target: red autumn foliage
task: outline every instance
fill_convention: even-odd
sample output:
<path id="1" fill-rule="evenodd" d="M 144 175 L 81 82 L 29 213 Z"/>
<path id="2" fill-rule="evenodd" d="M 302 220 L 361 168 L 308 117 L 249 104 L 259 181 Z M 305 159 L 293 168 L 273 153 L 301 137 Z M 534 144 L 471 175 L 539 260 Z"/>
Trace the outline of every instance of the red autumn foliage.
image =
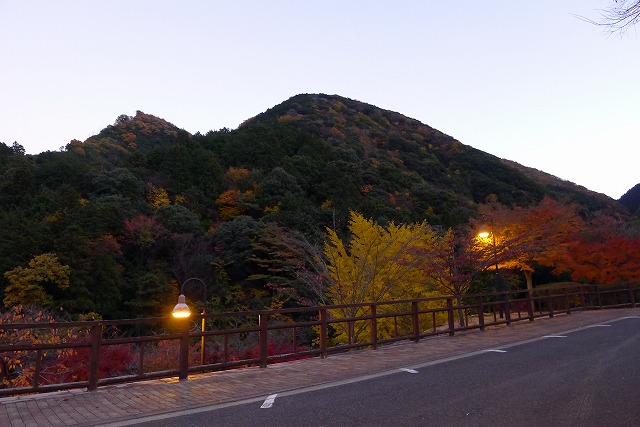
<path id="1" fill-rule="evenodd" d="M 47 384 L 85 381 L 88 379 L 90 348 L 79 348 L 74 350 L 64 352 L 56 359 L 45 364 L 41 372 L 41 382 Z M 100 350 L 100 360 L 98 374 L 99 378 L 105 378 L 129 374 L 130 367 L 133 357 L 131 349 L 128 345 L 116 345 L 112 346 L 103 346 Z"/>

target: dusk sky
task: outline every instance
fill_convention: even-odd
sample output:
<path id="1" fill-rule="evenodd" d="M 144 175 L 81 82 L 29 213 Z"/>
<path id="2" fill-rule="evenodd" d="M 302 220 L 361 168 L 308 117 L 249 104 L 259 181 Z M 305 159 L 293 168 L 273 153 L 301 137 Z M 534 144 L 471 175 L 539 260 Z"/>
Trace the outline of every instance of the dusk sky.
<path id="1" fill-rule="evenodd" d="M 0 0 L 0 141 L 10 145 L 17 140 L 30 154 L 58 150 L 74 139 L 84 140 L 112 123 L 121 114 L 134 115 L 137 110 L 158 116 L 192 133 L 237 127 L 240 123 L 299 93 L 336 94 L 407 115 L 481 150 L 554 175 L 616 199 L 640 181 L 640 83 L 640 26 L 621 37 L 607 35 L 604 29 L 581 20 L 578 16 L 596 20 L 612 0 L 515 0 L 317 1 L 191 1 L 129 0 L 59 1 Z"/>

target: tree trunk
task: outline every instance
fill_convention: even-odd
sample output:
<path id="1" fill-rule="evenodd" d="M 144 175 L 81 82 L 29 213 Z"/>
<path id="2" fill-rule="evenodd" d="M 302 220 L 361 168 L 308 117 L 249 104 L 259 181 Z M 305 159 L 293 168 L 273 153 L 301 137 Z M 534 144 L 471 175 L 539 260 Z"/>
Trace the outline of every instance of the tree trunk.
<path id="1" fill-rule="evenodd" d="M 527 289 L 530 297 L 533 297 L 532 288 L 532 276 L 533 272 L 524 270 L 524 274 L 526 279 L 527 285 Z M 534 300 L 532 299 L 530 300 L 531 308 L 531 312 L 535 314 Z"/>
<path id="2" fill-rule="evenodd" d="M 464 312 L 462 308 L 459 308 L 458 308 L 459 324 L 461 327 L 465 327 L 466 326 L 465 323 Z M 459 307 L 463 304 L 462 303 L 461 297 L 458 296 L 457 298 L 457 302 L 458 306 Z"/>

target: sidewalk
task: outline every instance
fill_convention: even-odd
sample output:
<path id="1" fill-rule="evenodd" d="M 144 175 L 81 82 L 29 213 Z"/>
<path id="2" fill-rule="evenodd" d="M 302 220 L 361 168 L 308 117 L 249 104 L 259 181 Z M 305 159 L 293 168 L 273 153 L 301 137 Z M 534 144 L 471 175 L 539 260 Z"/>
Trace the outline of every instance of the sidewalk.
<path id="1" fill-rule="evenodd" d="M 407 342 L 380 347 L 376 350 L 364 350 L 332 355 L 324 359 L 314 358 L 270 365 L 265 369 L 255 367 L 190 376 L 188 381 L 158 380 L 104 387 L 90 393 L 83 389 L 52 393 L 4 398 L 0 399 L 0 427 L 28 427 L 125 425 L 124 421 L 154 415 L 253 398 L 265 398 L 269 395 L 316 385 L 331 383 L 420 365 L 486 349 L 502 347 L 516 343 L 630 316 L 640 316 L 640 308 L 578 312 L 558 315 L 553 318 L 540 318 L 533 322 L 523 321 L 514 323 L 509 327 L 503 326 L 491 327 L 482 332 L 475 330 L 458 333 L 454 336 L 442 336 L 424 339 L 417 343 Z"/>

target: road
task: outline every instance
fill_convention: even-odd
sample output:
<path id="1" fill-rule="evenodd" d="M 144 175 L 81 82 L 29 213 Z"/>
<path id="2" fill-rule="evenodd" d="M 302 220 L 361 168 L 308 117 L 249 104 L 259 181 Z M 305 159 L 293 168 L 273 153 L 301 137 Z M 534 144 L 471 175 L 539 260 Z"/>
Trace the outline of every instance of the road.
<path id="1" fill-rule="evenodd" d="M 563 335 L 554 335 L 523 343 L 469 354 L 465 356 L 395 371 L 377 376 L 266 396 L 260 399 L 195 409 L 169 415 L 158 416 L 152 421 L 135 424 L 148 427 L 179 426 L 279 426 L 523 426 L 640 426 L 640 318 L 632 317 L 609 323 L 579 329 Z M 139 421 L 130 421 L 120 425 L 131 425 Z"/>

